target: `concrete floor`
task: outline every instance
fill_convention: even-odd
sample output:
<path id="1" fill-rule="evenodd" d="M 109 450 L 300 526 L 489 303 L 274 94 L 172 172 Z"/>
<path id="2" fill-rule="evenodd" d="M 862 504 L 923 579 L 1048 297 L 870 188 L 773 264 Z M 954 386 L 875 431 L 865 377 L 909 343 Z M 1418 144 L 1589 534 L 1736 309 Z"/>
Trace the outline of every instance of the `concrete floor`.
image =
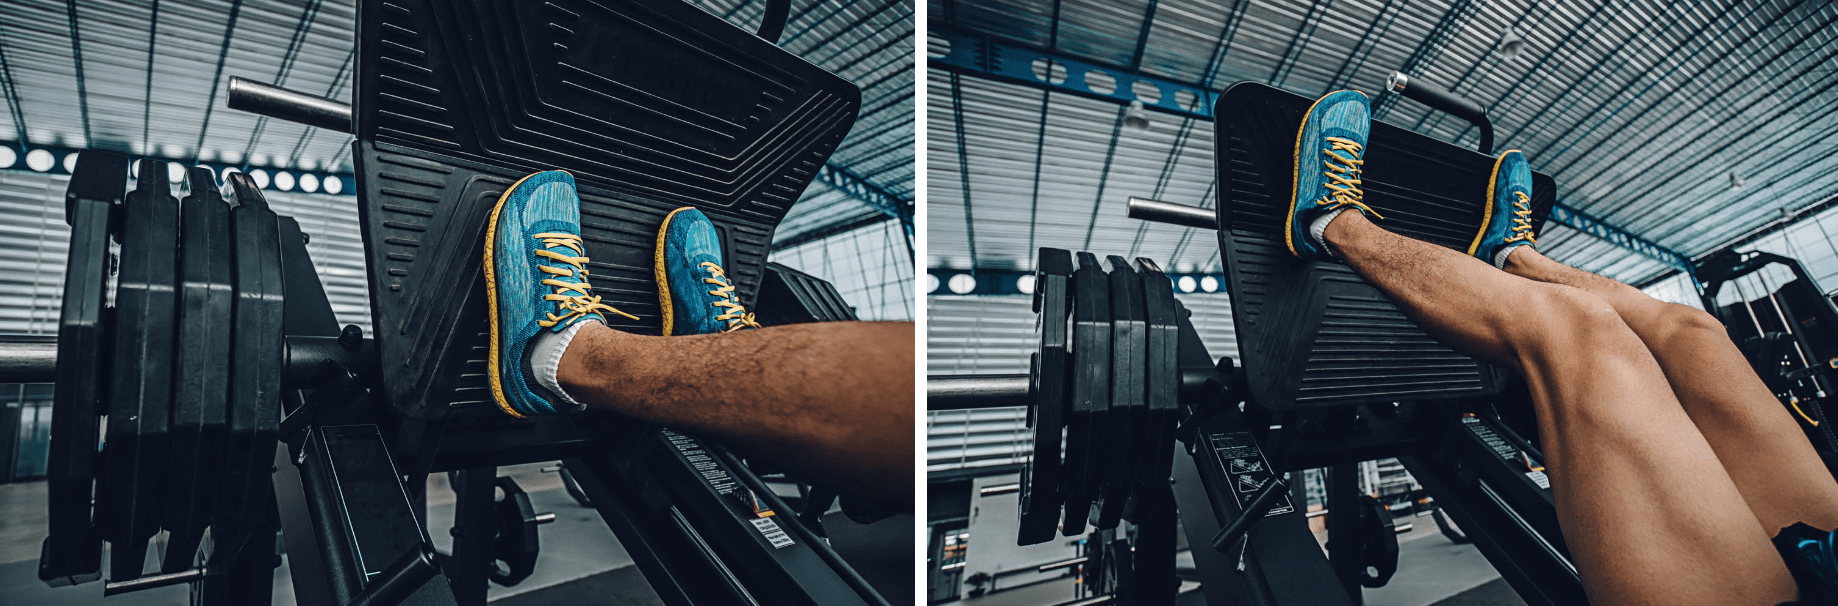
<path id="1" fill-rule="evenodd" d="M 1399 523 L 1412 522 L 1412 530 L 1398 536 L 1400 550 L 1398 570 L 1385 587 L 1363 590 L 1365 606 L 1524 606 L 1514 594 L 1506 588 L 1498 573 L 1472 545 L 1456 545 L 1443 536 L 1430 518 L 1399 519 Z M 1076 584 L 1068 577 L 1002 591 L 960 602 L 965 606 L 1050 606 L 1074 601 Z M 1196 583 L 1183 583 L 1181 603 L 1203 603 Z M 1177 566 L 1193 567 L 1191 555 L 1183 551 L 1178 557 Z M 1324 533 L 1317 533 L 1317 541 L 1325 541 Z"/>
<path id="2" fill-rule="evenodd" d="M 633 561 L 595 510 L 578 505 L 563 489 L 558 475 L 538 472 L 547 463 L 502 468 L 499 473 L 513 477 L 529 493 L 535 511 L 556 513 L 556 522 L 540 527 L 541 553 L 533 575 L 515 587 L 490 586 L 489 594 L 493 602 L 526 593 L 533 599 L 517 600 L 519 604 L 548 602 L 535 591 L 589 578 L 619 581 L 626 604 L 661 604 L 647 584 L 630 582 L 642 578 L 632 566 Z M 103 598 L 101 581 L 72 587 L 52 588 L 37 580 L 36 567 L 40 544 L 47 531 L 45 482 L 0 484 L 0 597 L 0 604 L 128 606 L 186 606 L 189 602 L 189 587 L 180 585 Z M 912 554 L 911 536 L 912 518 L 909 513 L 864 528 L 877 528 L 873 543 L 894 543 L 888 537 L 905 538 L 905 545 L 877 544 L 849 545 L 839 536 L 835 547 L 866 576 L 886 575 L 888 553 Z M 451 528 L 454 510 L 453 495 L 441 473 L 429 481 L 429 529 L 437 548 L 448 549 L 452 540 L 444 529 Z M 292 606 L 295 602 L 286 563 L 275 570 L 274 606 Z M 906 574 L 905 586 L 893 590 L 911 595 L 910 565 L 899 564 L 896 572 Z M 890 535 L 884 530 L 899 525 L 898 533 Z M 847 523 L 840 514 L 826 517 Z M 889 596 L 894 603 L 905 603 L 905 599 Z M 149 565 L 159 560 L 153 555 Z"/>

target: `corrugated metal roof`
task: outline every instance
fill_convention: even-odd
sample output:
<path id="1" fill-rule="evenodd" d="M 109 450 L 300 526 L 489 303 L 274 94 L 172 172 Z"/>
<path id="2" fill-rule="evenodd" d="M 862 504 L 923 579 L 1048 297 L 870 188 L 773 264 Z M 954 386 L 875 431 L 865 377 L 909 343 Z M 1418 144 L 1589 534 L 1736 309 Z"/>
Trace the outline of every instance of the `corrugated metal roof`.
<path id="1" fill-rule="evenodd" d="M 1557 178 L 1560 201 L 1684 254 L 1704 254 L 1778 217 L 1778 208 L 1800 208 L 1838 192 L 1838 119 L 1838 5 L 1817 1 L 1588 3 L 1359 0 L 1313 3 L 1253 3 L 1246 0 L 987 0 L 931 0 L 932 27 L 953 29 L 1150 76 L 1221 89 L 1238 80 L 1256 80 L 1311 97 L 1348 86 L 1374 94 L 1376 118 L 1466 146 L 1477 142 L 1476 130 L 1461 121 L 1380 91 L 1394 69 L 1488 106 L 1500 149 L 1523 149 L 1533 167 Z M 1212 127 L 1153 112 L 1147 132 L 1118 129 L 1122 109 L 1113 104 L 929 69 L 929 267 L 1030 266 L 1030 247 L 1046 245 L 1114 252 L 1137 248 L 1169 265 L 1217 266 L 1215 246 L 1178 245 L 1182 229 L 1142 226 L 1122 216 L 1129 195 L 1211 206 Z M 1666 266 L 1586 235 L 1552 225 L 1540 244 L 1552 257 L 1626 281 L 1639 282 L 1668 273 Z M 1499 46 L 1508 26 L 1525 41 L 1517 58 L 1504 58 Z M 1184 145 L 1171 145 L 1187 127 L 1192 130 Z M 1746 183 L 1732 189 L 1732 172 Z M 1022 243 L 1025 225 L 1038 223 Z"/>
<path id="2" fill-rule="evenodd" d="M 7 110 L 0 113 L 0 142 L 113 149 L 131 154 L 331 172 L 351 172 L 350 136 L 224 108 L 228 77 L 241 76 L 339 100 L 351 97 L 356 6 L 355 1 L 273 0 L 122 2 L 8 0 L 0 9 L 0 89 Z M 911 201 L 914 195 L 913 43 L 915 30 L 913 1 L 833 2 L 795 0 L 779 45 L 863 87 L 862 107 L 853 129 L 830 160 L 893 196 Z M 775 236 L 781 241 L 845 234 L 885 215 L 842 191 L 814 181 Z M 849 274 L 824 275 L 825 279 L 879 283 L 903 271 L 910 283 L 910 259 L 892 265 L 879 256 L 821 264 Z M 755 0 L 705 0 L 692 3 L 749 31 L 756 29 L 766 3 Z M 903 310 L 885 317 L 912 317 L 910 291 Z"/>
<path id="3" fill-rule="evenodd" d="M 296 0 L 117 2 L 60 2 L 56 0 L 15 0 L 0 8 L 0 61 L 5 65 L 7 111 L 0 115 L 0 140 L 81 148 L 107 148 L 135 154 L 335 172 L 350 172 L 349 136 L 224 108 L 228 77 L 241 76 L 331 98 L 350 98 L 354 65 L 355 2 Z M 854 128 L 830 160 L 899 198 L 913 198 L 913 7 L 911 0 L 836 3 L 798 0 L 780 42 L 783 47 L 863 87 L 863 107 Z M 746 29 L 756 28 L 765 3 L 745 0 L 710 0 L 696 3 Z M 833 223 L 844 223 L 874 210 L 836 209 Z M 827 188 L 812 187 L 805 199 L 825 195 Z"/>

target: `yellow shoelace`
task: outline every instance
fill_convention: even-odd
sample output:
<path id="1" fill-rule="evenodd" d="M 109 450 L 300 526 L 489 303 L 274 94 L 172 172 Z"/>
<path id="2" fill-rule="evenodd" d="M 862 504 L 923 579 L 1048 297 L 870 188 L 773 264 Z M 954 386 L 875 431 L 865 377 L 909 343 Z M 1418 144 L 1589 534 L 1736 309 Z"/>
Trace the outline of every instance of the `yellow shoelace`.
<path id="1" fill-rule="evenodd" d="M 1329 209 L 1349 206 L 1357 207 L 1378 220 L 1384 218 L 1362 202 L 1363 192 L 1360 188 L 1363 168 L 1362 145 L 1352 140 L 1336 137 L 1326 137 L 1330 145 L 1324 152 L 1330 158 L 1324 161 L 1327 181 L 1324 185 L 1331 191 L 1315 202 L 1317 206 Z M 1344 156 L 1337 152 L 1347 152 L 1351 156 Z"/>
<path id="2" fill-rule="evenodd" d="M 588 261 L 581 244 L 581 237 L 572 233 L 535 233 L 534 238 L 542 241 L 545 248 L 534 251 L 537 256 L 544 257 L 569 265 L 573 269 L 544 265 L 537 266 L 543 273 L 577 279 L 572 282 L 546 277 L 541 283 L 555 289 L 553 293 L 544 295 L 544 301 L 556 301 L 560 315 L 554 312 L 546 313 L 547 320 L 539 320 L 539 326 L 546 328 L 570 322 L 589 313 L 608 312 L 636 320 L 640 318 L 601 303 L 601 297 L 589 294 L 588 272 L 583 265 Z M 563 247 L 575 251 L 575 256 L 567 255 L 551 249 Z"/>
<path id="3" fill-rule="evenodd" d="M 732 332 L 743 327 L 759 328 L 760 326 L 755 320 L 753 314 L 746 312 L 743 306 L 735 301 L 733 293 L 735 287 L 726 281 L 723 268 L 712 262 L 703 262 L 699 265 L 712 273 L 712 278 L 705 278 L 703 282 L 718 286 L 715 290 L 708 291 L 708 293 L 721 299 L 710 303 L 719 309 L 724 309 L 728 312 L 717 316 L 716 320 L 724 320 L 728 322 L 728 327 L 724 332 Z"/>
<path id="4" fill-rule="evenodd" d="M 1512 193 L 1518 198 L 1514 203 L 1514 208 L 1511 228 L 1512 234 L 1502 240 L 1507 243 L 1522 241 L 1535 245 L 1536 243 L 1531 222 L 1532 211 L 1529 196 L 1522 192 L 1516 191 Z"/>

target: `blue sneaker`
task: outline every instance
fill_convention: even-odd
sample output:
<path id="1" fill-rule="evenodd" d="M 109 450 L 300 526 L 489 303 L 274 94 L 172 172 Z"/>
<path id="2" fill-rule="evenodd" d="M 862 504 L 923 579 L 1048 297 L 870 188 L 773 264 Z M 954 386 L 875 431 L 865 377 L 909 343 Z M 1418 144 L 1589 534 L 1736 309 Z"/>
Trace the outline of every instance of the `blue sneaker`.
<path id="1" fill-rule="evenodd" d="M 592 295 L 579 228 L 579 203 L 572 175 L 563 171 L 547 171 L 522 178 L 500 197 L 489 222 L 484 253 L 484 268 L 491 322 L 488 374 L 493 394 L 501 409 L 516 417 L 572 411 L 579 408 L 539 385 L 532 372 L 528 352 L 531 339 L 543 331 L 558 332 L 587 318 L 605 322 L 604 311 L 638 319 L 600 302 L 602 298 Z"/>
<path id="2" fill-rule="evenodd" d="M 1383 218 L 1362 202 L 1361 177 L 1363 169 L 1363 154 L 1370 128 L 1369 100 L 1360 91 L 1344 90 L 1331 93 L 1317 100 L 1307 113 L 1298 131 L 1291 205 L 1285 229 L 1285 239 L 1292 254 L 1305 259 L 1322 260 L 1332 259 L 1331 253 L 1309 233 L 1312 221 L 1324 213 L 1352 207 L 1375 218 Z"/>
<path id="3" fill-rule="evenodd" d="M 1503 269 L 1511 250 L 1520 246 L 1535 246 L 1534 227 L 1531 223 L 1531 173 L 1522 153 L 1517 150 L 1510 150 L 1500 155 L 1495 163 L 1488 193 L 1489 204 L 1485 209 L 1481 228 L 1468 250 L 1469 254 Z"/>
<path id="4" fill-rule="evenodd" d="M 663 335 L 692 335 L 728 332 L 760 326 L 738 301 L 734 286 L 728 281 L 721 266 L 722 250 L 713 222 L 692 206 L 671 211 L 659 229 L 655 271 L 663 317 Z"/>

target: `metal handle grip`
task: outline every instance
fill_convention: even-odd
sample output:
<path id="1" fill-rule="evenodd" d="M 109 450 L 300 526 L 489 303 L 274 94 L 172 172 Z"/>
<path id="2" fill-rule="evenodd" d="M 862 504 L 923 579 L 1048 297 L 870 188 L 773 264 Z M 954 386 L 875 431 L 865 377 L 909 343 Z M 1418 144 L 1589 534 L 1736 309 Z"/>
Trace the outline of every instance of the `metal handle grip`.
<path id="1" fill-rule="evenodd" d="M 1484 109 L 1479 103 L 1458 96 L 1453 93 L 1425 83 L 1412 81 L 1409 77 L 1399 72 L 1394 72 L 1387 80 L 1387 87 L 1392 91 L 1436 109 L 1463 119 L 1480 129 L 1480 141 L 1476 148 L 1483 154 L 1492 154 L 1494 139 L 1493 129 Z"/>

